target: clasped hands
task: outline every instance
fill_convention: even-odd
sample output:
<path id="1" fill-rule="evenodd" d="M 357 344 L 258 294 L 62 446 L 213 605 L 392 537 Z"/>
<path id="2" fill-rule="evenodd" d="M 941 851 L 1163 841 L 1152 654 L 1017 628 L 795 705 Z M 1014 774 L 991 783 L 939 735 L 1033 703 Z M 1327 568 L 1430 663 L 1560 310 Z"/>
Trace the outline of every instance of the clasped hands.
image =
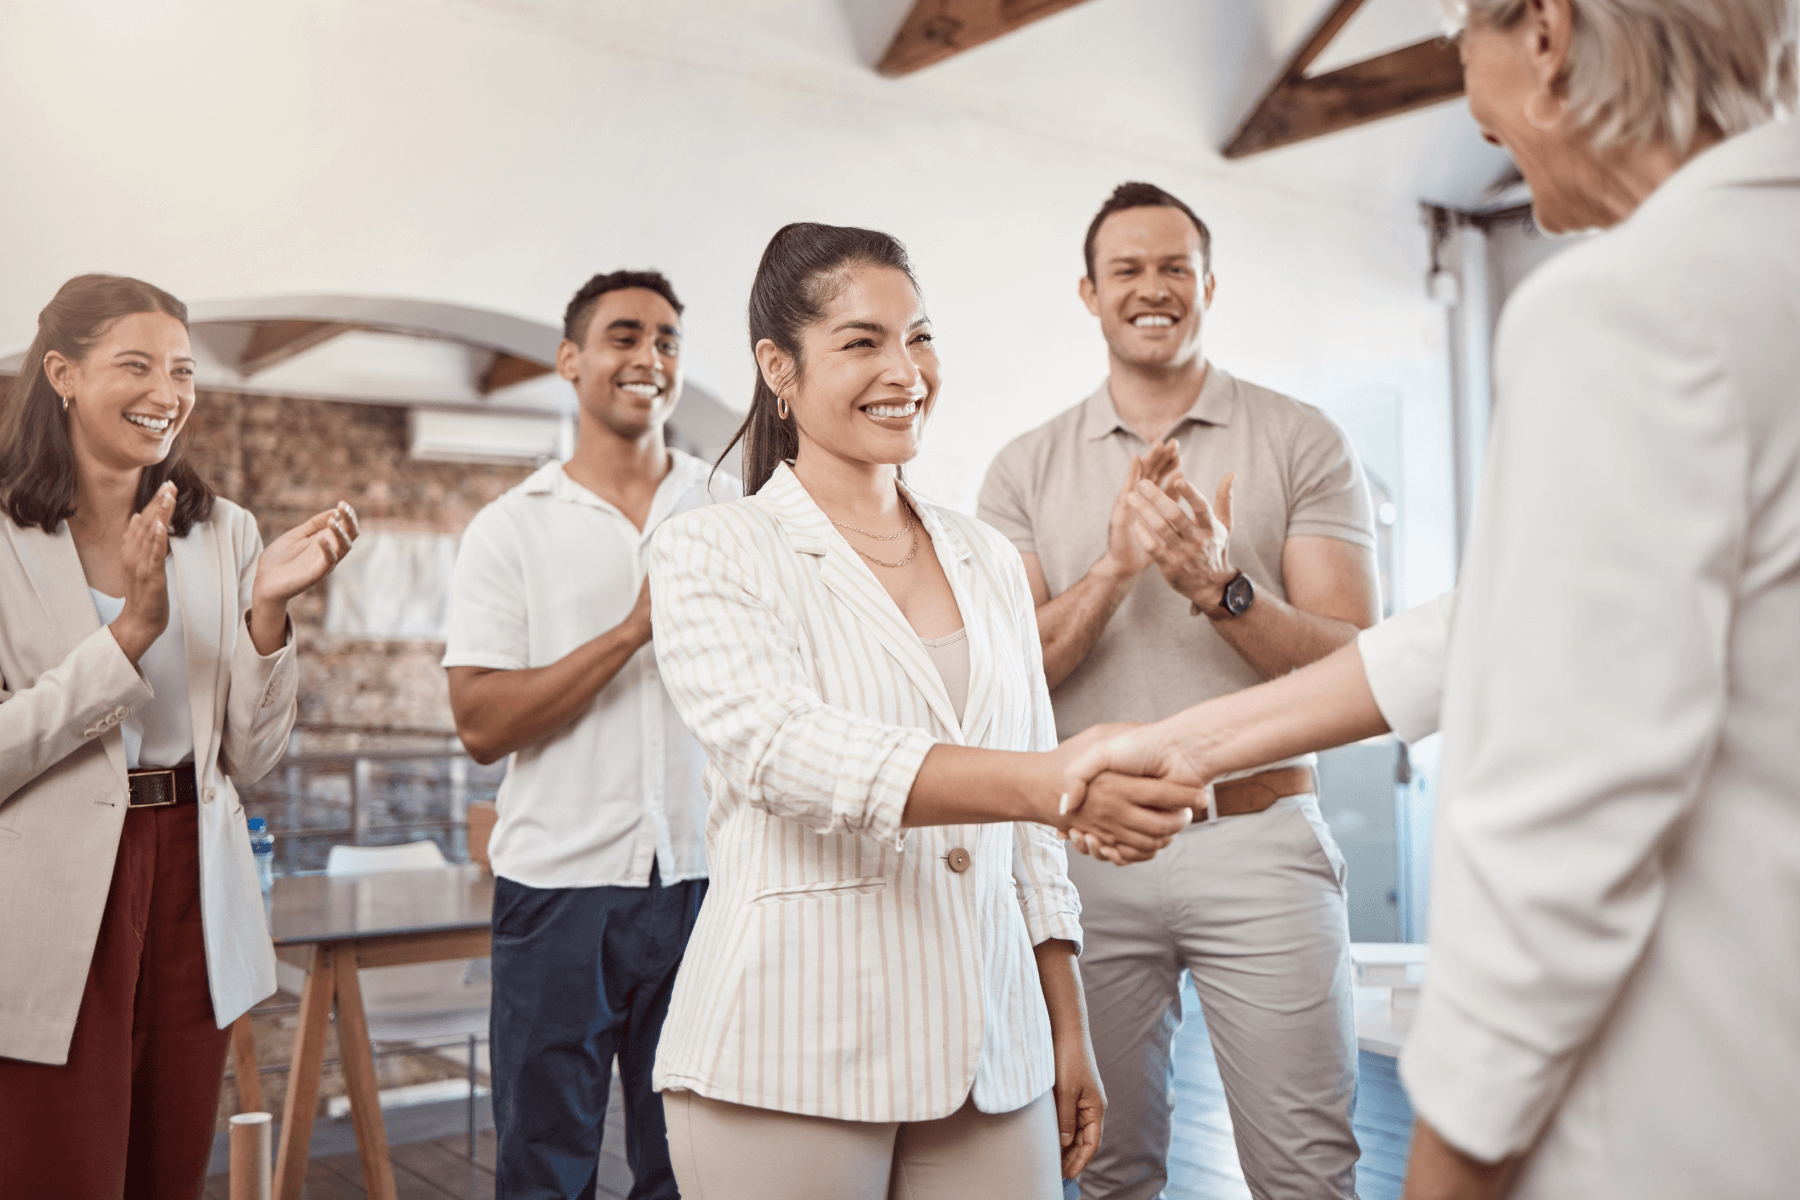
<path id="1" fill-rule="evenodd" d="M 1122 723 L 1096 726 L 1067 740 L 1047 756 L 1056 778 L 1059 834 L 1078 851 L 1121 865 L 1149 860 L 1168 845 L 1206 807 L 1212 772 L 1178 741 L 1171 721 L 1145 725 Z"/>

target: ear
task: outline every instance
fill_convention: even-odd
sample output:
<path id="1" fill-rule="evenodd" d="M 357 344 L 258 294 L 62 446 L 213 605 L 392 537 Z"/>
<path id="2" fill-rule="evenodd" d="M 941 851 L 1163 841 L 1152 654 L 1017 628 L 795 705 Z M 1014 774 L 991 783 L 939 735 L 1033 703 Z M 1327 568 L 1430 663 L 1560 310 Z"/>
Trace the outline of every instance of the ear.
<path id="1" fill-rule="evenodd" d="M 1527 0 L 1526 9 L 1518 30 L 1526 59 L 1540 87 L 1554 95 L 1568 60 L 1574 20 L 1569 0 Z"/>
<path id="2" fill-rule="evenodd" d="M 1202 302 L 1203 310 L 1209 310 L 1213 301 L 1216 284 L 1216 277 L 1209 271 L 1206 275 L 1203 283 Z"/>
<path id="3" fill-rule="evenodd" d="M 1100 316 L 1100 310 L 1095 282 L 1090 276 L 1084 275 L 1078 282 L 1078 293 L 1084 305 L 1092 316 Z"/>
<path id="4" fill-rule="evenodd" d="M 576 359 L 580 352 L 580 346 L 567 338 L 560 340 L 556 353 L 556 370 L 558 375 L 566 381 L 574 382 L 578 375 Z"/>
<path id="5" fill-rule="evenodd" d="M 72 378 L 76 365 L 58 351 L 47 350 L 43 360 L 43 369 L 47 378 L 56 392 L 61 396 L 66 398 L 72 389 Z"/>
<path id="6" fill-rule="evenodd" d="M 753 353 L 765 383 L 778 397 L 785 387 L 792 382 L 793 364 L 792 357 L 782 350 L 770 339 L 765 338 L 758 341 L 753 349 Z"/>

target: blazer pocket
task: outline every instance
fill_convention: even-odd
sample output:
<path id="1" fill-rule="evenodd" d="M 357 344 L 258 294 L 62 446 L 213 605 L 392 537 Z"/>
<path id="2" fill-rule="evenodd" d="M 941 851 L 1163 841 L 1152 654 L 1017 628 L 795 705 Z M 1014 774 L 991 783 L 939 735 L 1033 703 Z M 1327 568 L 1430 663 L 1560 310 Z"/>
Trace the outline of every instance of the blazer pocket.
<path id="1" fill-rule="evenodd" d="M 888 885 L 888 877 L 876 876 L 823 881 L 766 888 L 752 894 L 748 903 L 756 904 L 787 899 L 815 897 L 834 898 L 838 896 L 868 895 L 884 891 Z"/>

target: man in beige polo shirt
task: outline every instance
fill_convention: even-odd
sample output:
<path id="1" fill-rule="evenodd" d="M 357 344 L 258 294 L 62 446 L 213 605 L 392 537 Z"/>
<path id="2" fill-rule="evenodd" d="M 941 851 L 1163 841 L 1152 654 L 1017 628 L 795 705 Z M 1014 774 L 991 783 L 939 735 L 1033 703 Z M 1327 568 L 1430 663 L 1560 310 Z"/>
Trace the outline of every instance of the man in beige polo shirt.
<path id="1" fill-rule="evenodd" d="M 1201 323 L 1214 295 L 1208 230 L 1187 205 L 1153 185 L 1129 182 L 1116 190 L 1089 227 L 1081 295 L 1109 343 L 1109 378 L 1091 397 L 1003 449 L 985 479 L 978 512 L 1019 547 L 1032 583 L 1060 737 L 1105 721 L 1155 721 L 1201 701 L 1240 690 L 1325 656 L 1379 618 L 1371 507 L 1361 468 L 1344 434 L 1316 408 L 1230 376 L 1201 355 Z M 1356 1051 L 1342 857 L 1320 816 L 1310 756 L 1271 765 L 1216 787 L 1214 806 L 1153 861 L 1122 868 L 1074 854 L 1069 868 L 1082 896 L 1086 945 L 1081 963 L 1097 1057 L 1110 1104 L 1101 1150 L 1081 1179 L 1084 1200 L 1144 1200 L 1159 1196 L 1166 1181 L 1172 1106 L 1170 1045 L 1180 1022 L 1179 975 L 1191 971 L 1220 1068 L 1245 1178 L 1257 1200 L 1352 1197 L 1358 1147 L 1351 1130 Z"/>

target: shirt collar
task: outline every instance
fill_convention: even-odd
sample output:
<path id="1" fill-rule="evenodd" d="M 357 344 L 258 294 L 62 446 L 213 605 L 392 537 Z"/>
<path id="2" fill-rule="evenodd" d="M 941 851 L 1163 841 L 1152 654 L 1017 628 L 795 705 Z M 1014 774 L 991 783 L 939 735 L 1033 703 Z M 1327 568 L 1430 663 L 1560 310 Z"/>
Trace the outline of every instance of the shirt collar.
<path id="1" fill-rule="evenodd" d="M 1234 377 L 1209 361 L 1201 390 L 1192 406 L 1168 433 L 1172 435 L 1187 421 L 1220 426 L 1228 425 L 1238 410 L 1237 383 Z M 1080 433 L 1087 440 L 1098 440 L 1118 430 L 1137 435 L 1119 416 L 1107 381 L 1084 402 Z"/>
<path id="2" fill-rule="evenodd" d="M 1688 161 L 1664 181 L 1640 207 L 1639 211 L 1652 210 L 1713 187 L 1752 185 L 1793 186 L 1800 183 L 1800 120 L 1789 118 L 1759 126 L 1714 145 Z"/>
<path id="3" fill-rule="evenodd" d="M 797 552 L 823 556 L 834 542 L 842 542 L 841 536 L 798 479 L 789 463 L 783 462 L 776 466 L 770 478 L 755 495 L 770 505 L 787 532 L 790 543 Z M 970 559 L 974 550 L 961 532 L 946 522 L 933 506 L 920 500 L 914 491 L 901 481 L 898 486 L 919 517 L 940 553 L 940 562 Z"/>
<path id="4" fill-rule="evenodd" d="M 615 507 L 567 476 L 561 461 L 553 461 L 541 467 L 519 485 L 517 490 L 524 495 L 547 495 L 564 502 L 602 507 L 615 512 Z M 666 488 L 679 492 L 696 485 L 703 486 L 711 468 L 704 461 L 671 446 L 668 450 L 671 461 L 669 473 L 659 486 L 659 491 Z"/>

